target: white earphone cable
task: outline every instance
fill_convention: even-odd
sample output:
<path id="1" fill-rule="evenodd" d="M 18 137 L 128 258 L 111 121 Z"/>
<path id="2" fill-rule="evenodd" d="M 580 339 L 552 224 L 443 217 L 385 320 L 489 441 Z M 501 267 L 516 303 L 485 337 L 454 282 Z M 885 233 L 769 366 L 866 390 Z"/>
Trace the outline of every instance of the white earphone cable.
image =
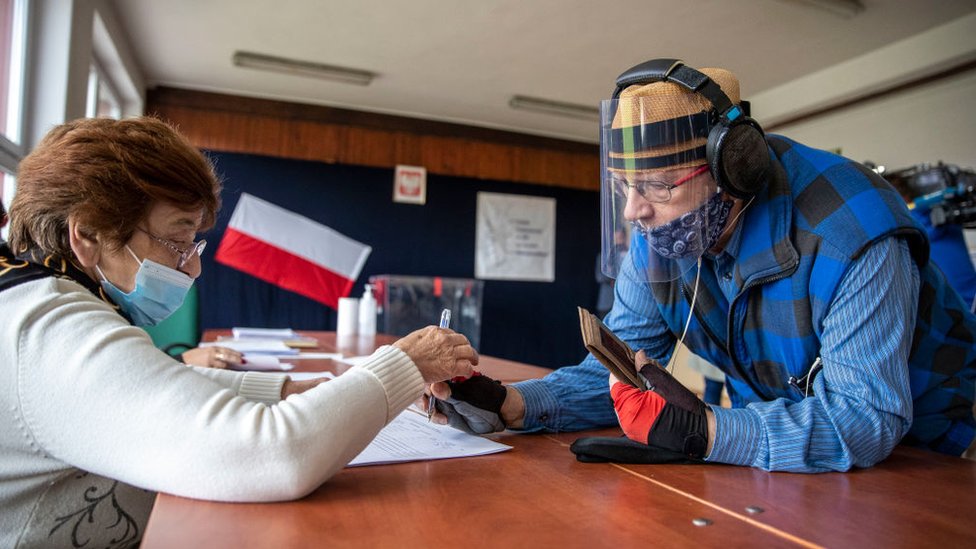
<path id="1" fill-rule="evenodd" d="M 687 319 L 681 335 L 673 350 L 668 364 L 667 371 L 673 375 L 673 367 L 675 363 L 677 352 L 680 345 L 682 345 L 688 330 L 693 313 L 698 291 L 698 286 L 701 273 L 701 257 L 699 257 L 697 261 L 697 269 L 692 299 L 690 305 L 688 318 Z"/>
<path id="2" fill-rule="evenodd" d="M 688 330 L 693 313 L 696 301 L 701 273 L 702 259 L 700 256 L 697 261 L 697 268 L 692 299 L 690 303 L 688 319 L 687 319 L 681 335 L 673 350 L 666 370 L 673 375 L 673 367 L 675 362 L 678 349 L 682 345 Z M 737 214 L 730 224 L 733 226 L 753 202 L 755 197 L 753 195 L 746 204 Z"/>

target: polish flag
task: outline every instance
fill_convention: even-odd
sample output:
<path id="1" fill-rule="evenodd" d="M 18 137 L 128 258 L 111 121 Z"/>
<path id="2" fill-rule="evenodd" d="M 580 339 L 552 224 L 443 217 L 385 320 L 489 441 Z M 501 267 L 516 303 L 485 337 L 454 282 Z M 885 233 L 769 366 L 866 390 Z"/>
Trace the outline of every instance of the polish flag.
<path id="1" fill-rule="evenodd" d="M 324 225 L 249 194 L 242 193 L 215 255 L 216 261 L 254 276 L 262 280 L 310 298 L 336 309 L 339 297 L 348 296 L 371 251 L 371 247 L 349 238 Z"/>

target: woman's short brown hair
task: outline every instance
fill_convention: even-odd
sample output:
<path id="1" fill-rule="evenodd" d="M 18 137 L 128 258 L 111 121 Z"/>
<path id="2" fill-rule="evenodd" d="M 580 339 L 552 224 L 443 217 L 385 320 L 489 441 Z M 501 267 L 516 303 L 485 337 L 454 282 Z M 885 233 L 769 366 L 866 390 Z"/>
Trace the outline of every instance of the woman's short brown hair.
<path id="1" fill-rule="evenodd" d="M 18 252 L 33 250 L 70 257 L 71 251 L 68 235 L 68 218 L 73 215 L 85 230 L 104 239 L 111 248 L 119 248 L 130 239 L 137 225 L 144 220 L 155 203 L 165 202 L 186 210 L 204 209 L 202 231 L 212 227 L 220 204 L 220 183 L 209 160 L 170 125 L 149 116 L 120 120 L 106 119 L 80 119 L 55 127 L 19 165 L 16 192 L 10 210 L 10 241 L 12 249 Z"/>

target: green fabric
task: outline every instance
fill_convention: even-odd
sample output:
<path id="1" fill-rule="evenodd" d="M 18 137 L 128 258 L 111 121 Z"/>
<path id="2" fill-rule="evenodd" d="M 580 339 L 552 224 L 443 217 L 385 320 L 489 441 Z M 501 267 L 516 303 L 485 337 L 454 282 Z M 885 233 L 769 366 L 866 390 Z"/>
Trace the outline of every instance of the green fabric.
<path id="1" fill-rule="evenodd" d="M 178 309 L 172 315 L 155 326 L 145 328 L 158 348 L 163 349 L 170 345 L 177 343 L 185 344 L 192 348 L 198 345 L 200 339 L 197 288 L 192 286 L 182 306 Z M 182 351 L 187 349 L 178 349 Z"/>

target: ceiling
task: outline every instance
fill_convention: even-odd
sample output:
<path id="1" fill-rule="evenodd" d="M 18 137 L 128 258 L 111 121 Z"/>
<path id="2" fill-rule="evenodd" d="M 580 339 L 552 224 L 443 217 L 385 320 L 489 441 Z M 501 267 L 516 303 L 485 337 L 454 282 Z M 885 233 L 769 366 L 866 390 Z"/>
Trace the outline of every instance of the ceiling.
<path id="1" fill-rule="evenodd" d="M 594 122 L 512 110 L 507 103 L 516 94 L 595 107 L 612 92 L 614 77 L 630 66 L 654 57 L 680 57 L 693 66 L 722 66 L 738 74 L 745 98 L 976 11 L 974 0 L 861 0 L 866 9 L 853 17 L 843 17 L 797 0 L 276 0 L 114 0 L 113 5 L 149 87 L 161 85 L 401 115 L 588 142 L 598 140 Z M 230 60 L 240 50 L 377 72 L 372 83 L 366 87 L 236 67 Z"/>

